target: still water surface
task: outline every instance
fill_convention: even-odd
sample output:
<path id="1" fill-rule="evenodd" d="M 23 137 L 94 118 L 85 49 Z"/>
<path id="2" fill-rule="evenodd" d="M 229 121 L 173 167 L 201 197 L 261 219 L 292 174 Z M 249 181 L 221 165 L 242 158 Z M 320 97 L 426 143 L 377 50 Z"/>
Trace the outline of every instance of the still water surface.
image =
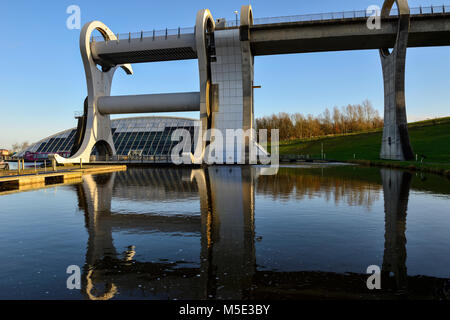
<path id="1" fill-rule="evenodd" d="M 281 167 L 276 176 L 262 176 L 260 167 L 234 167 L 221 166 L 204 169 L 175 168 L 129 169 L 125 172 L 85 177 L 82 184 L 68 185 L 0 196 L 0 299 L 263 299 L 342 298 L 359 299 L 386 298 L 390 299 L 409 298 L 450 299 L 450 181 L 441 177 L 392 170 L 351 166 L 330 166 L 311 168 L 292 166 Z M 378 265 L 382 271 L 382 289 L 373 291 L 366 289 L 367 269 L 371 265 Z M 81 269 L 81 290 L 69 290 L 66 286 L 68 265 L 78 265 Z"/>

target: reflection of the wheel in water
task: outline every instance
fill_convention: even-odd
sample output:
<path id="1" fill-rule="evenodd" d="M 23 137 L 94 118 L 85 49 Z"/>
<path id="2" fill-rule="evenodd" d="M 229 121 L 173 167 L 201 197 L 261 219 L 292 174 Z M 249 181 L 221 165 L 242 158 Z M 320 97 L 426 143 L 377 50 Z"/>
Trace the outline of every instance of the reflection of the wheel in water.
<path id="1" fill-rule="evenodd" d="M 90 300 L 109 300 L 113 298 L 118 291 L 117 288 L 114 283 L 106 283 L 104 288 L 105 292 L 106 293 L 99 295 L 95 295 L 98 294 L 98 293 L 96 289 L 91 277 L 92 277 L 93 269 L 90 269 L 88 272 L 86 279 L 87 279 L 86 292 Z M 92 292 L 94 291 L 95 293 Z"/>

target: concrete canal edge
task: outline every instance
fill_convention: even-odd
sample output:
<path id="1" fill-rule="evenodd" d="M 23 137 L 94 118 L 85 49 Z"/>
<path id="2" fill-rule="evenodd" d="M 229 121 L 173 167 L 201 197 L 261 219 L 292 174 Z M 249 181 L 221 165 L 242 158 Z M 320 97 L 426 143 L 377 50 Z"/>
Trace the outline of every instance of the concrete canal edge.
<path id="1" fill-rule="evenodd" d="M 42 188 L 48 186 L 52 186 L 66 184 L 77 183 L 82 181 L 82 176 L 90 174 L 102 174 L 127 170 L 127 165 L 109 165 L 107 166 L 96 166 L 81 168 L 65 168 L 58 171 L 29 173 L 21 175 L 13 175 L 0 177 L 0 195 L 19 191 L 23 191 Z"/>

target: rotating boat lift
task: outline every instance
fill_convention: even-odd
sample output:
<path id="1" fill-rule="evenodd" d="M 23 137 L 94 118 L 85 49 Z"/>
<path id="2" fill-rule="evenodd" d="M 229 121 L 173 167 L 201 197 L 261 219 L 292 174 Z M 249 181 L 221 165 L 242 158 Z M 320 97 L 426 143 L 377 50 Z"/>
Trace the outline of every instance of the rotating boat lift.
<path id="1" fill-rule="evenodd" d="M 226 27 L 223 20 L 218 19 L 216 24 L 209 10 L 205 9 L 198 11 L 196 19 L 195 32 L 162 37 L 144 36 L 119 40 L 107 26 L 98 21 L 89 22 L 81 29 L 80 48 L 86 75 L 88 96 L 85 102 L 84 115 L 79 123 L 72 155 L 68 159 L 54 154 L 57 163 L 88 163 L 94 146 L 102 154 L 116 155 L 111 131 L 110 114 L 200 111 L 200 134 L 197 138 L 195 153 L 190 155 L 192 163 L 204 163 L 206 146 L 212 137 L 202 135 L 210 129 L 217 129 L 223 132 L 228 129 L 254 129 L 254 108 L 253 79 L 254 55 L 285 53 L 379 48 L 383 72 L 385 99 L 385 118 L 380 158 L 396 160 L 411 160 L 413 156 L 407 126 L 404 86 L 406 53 L 410 30 L 410 11 L 407 0 L 385 0 L 381 14 L 384 28 L 377 32 L 368 31 L 363 20 L 352 20 L 351 30 L 340 27 L 327 31 L 328 25 L 318 25 L 321 39 L 315 39 L 318 30 L 300 32 L 297 28 L 304 28 L 301 23 L 285 24 L 281 23 L 267 24 L 257 28 L 253 27 L 253 15 L 251 5 L 242 6 L 239 27 Z M 200 92 L 115 96 L 110 95 L 112 79 L 117 68 L 122 68 L 128 75 L 133 73 L 130 63 L 176 60 L 197 59 L 198 63 Z M 416 36 L 423 31 L 423 26 L 416 25 L 412 46 L 444 45 L 434 39 Z M 254 136 L 244 136 L 242 142 L 245 152 L 237 151 L 235 158 L 239 164 L 248 159 L 249 145 L 256 142 Z M 104 41 L 90 43 L 93 30 L 99 30 Z M 389 16 L 395 2 L 399 12 L 396 21 Z M 351 32 L 357 40 L 363 36 L 369 38 L 363 42 L 351 41 Z M 340 37 L 343 41 L 332 42 L 329 37 Z M 221 161 L 225 162 L 228 155 L 224 150 Z M 356 22 L 361 23 L 360 28 L 353 27 Z M 436 22 L 432 28 L 437 28 L 442 25 Z M 393 47 L 392 53 L 384 47 Z M 257 42 L 262 36 L 263 42 Z M 316 47 L 309 48 L 313 43 Z"/>
<path id="2" fill-rule="evenodd" d="M 218 87 L 211 84 L 212 73 L 211 68 L 211 62 L 215 53 L 214 38 L 215 22 L 209 10 L 205 9 L 198 12 L 196 19 L 194 39 L 181 36 L 171 39 L 152 40 L 153 49 L 159 50 L 155 47 L 175 48 L 171 51 L 176 53 L 178 47 L 188 48 L 192 55 L 196 55 L 198 60 L 200 91 L 179 93 L 114 96 L 110 95 L 113 76 L 117 69 L 121 68 L 129 75 L 134 74 L 130 64 L 114 64 L 96 55 L 95 50 L 91 45 L 92 33 L 96 30 L 100 32 L 104 40 L 105 45 L 114 46 L 128 40 L 119 40 L 116 36 L 106 25 L 99 21 L 93 21 L 88 23 L 82 28 L 80 38 L 80 47 L 86 78 L 88 93 L 85 103 L 84 114 L 79 124 L 72 154 L 68 159 L 55 154 L 54 157 L 59 164 L 72 163 L 88 163 L 94 146 L 103 154 L 115 155 L 116 152 L 111 131 L 110 114 L 200 111 L 201 133 L 213 128 L 212 107 L 218 104 Z M 248 43 L 245 51 L 248 70 L 240 72 L 246 83 L 247 97 L 241 97 L 243 108 L 241 112 L 251 113 L 243 117 L 243 128 L 253 128 L 253 65 L 247 62 L 250 58 L 253 62 Z M 202 139 L 191 158 L 192 163 L 202 163 L 206 144 Z M 251 6 L 242 6 L 242 12 L 241 25 L 250 24 Z M 127 42 L 130 47 L 142 45 L 143 38 Z M 249 93 L 248 86 L 252 89 Z"/>

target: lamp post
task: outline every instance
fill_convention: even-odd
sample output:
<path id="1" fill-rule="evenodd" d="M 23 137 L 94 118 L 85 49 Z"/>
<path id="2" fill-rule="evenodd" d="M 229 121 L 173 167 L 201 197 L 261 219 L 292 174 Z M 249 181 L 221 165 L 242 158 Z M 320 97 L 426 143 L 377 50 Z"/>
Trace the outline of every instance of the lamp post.
<path id="1" fill-rule="evenodd" d="M 238 11 L 234 11 L 234 12 L 236 16 L 236 28 L 238 25 L 238 16 L 239 12 Z"/>

